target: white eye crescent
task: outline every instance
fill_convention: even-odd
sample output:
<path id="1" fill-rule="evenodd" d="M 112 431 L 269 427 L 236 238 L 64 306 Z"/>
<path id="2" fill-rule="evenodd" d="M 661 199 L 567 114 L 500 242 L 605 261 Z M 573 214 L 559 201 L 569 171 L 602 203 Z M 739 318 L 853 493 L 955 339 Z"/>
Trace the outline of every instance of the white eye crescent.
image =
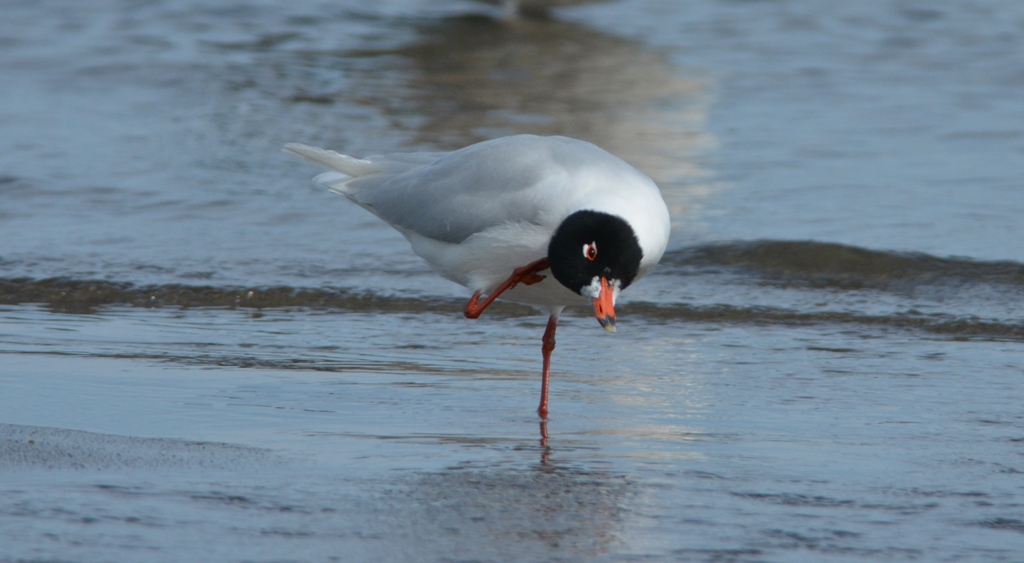
<path id="1" fill-rule="evenodd" d="M 583 254 L 588 260 L 592 261 L 596 259 L 597 255 L 597 251 L 596 242 L 591 243 L 583 245 Z"/>

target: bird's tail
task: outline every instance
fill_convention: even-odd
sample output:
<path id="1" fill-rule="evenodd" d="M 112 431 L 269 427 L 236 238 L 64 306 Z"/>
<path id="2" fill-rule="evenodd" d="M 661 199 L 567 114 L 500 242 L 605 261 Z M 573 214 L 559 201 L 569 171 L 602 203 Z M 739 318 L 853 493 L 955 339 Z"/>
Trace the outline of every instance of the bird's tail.
<path id="1" fill-rule="evenodd" d="M 332 172 L 326 172 L 314 177 L 313 182 L 322 185 L 337 193 L 351 197 L 346 187 L 349 181 L 359 177 L 380 173 L 382 168 L 370 161 L 338 153 L 334 151 L 296 143 L 287 143 L 282 151 L 300 158 L 308 162 L 328 168 Z"/>
<path id="2" fill-rule="evenodd" d="M 370 161 L 356 158 L 351 156 L 341 154 L 334 151 L 296 143 L 287 143 L 282 152 L 296 156 L 308 162 L 322 166 L 352 178 L 359 177 L 380 172 L 381 168 Z"/>
<path id="3" fill-rule="evenodd" d="M 288 143 L 282 151 L 295 156 L 311 163 L 325 167 L 331 170 L 314 177 L 314 182 L 325 186 L 337 193 L 353 198 L 354 184 L 360 184 L 364 190 L 381 180 L 413 168 L 433 163 L 447 154 L 442 152 L 401 153 L 371 156 L 361 159 L 329 150 L 296 143 Z M 374 175 L 374 179 L 366 178 L 355 183 L 354 180 Z"/>

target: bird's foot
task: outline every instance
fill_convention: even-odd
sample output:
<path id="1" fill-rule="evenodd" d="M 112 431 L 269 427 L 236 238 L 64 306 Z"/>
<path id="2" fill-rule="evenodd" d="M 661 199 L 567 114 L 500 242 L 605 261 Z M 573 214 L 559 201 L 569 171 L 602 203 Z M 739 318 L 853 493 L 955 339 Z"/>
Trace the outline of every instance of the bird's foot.
<path id="1" fill-rule="evenodd" d="M 464 313 L 465 317 L 473 319 L 478 318 L 489 303 L 486 303 L 482 306 L 478 306 L 478 302 L 481 296 L 482 291 L 476 291 L 467 304 Z"/>

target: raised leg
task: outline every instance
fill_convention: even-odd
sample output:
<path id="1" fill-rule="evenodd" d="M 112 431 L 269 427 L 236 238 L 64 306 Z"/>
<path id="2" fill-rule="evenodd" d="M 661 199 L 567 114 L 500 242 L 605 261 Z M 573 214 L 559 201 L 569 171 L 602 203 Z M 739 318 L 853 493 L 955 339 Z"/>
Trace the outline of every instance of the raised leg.
<path id="1" fill-rule="evenodd" d="M 542 380 L 541 397 L 539 406 L 537 412 L 542 419 L 546 420 L 548 413 L 548 400 L 549 378 L 550 364 L 551 354 L 555 347 L 555 335 L 558 319 L 558 314 L 552 314 L 549 319 L 546 329 L 542 338 L 542 353 L 543 357 Z"/>
<path id="2" fill-rule="evenodd" d="M 542 258 L 525 266 L 515 269 L 510 277 L 491 293 L 487 297 L 482 303 L 477 304 L 481 296 L 481 292 L 477 291 L 467 304 L 464 313 L 467 318 L 475 319 L 499 296 L 505 291 L 510 289 L 521 283 L 525 285 L 532 285 L 541 281 L 546 277 L 537 273 L 549 268 L 548 258 Z"/>

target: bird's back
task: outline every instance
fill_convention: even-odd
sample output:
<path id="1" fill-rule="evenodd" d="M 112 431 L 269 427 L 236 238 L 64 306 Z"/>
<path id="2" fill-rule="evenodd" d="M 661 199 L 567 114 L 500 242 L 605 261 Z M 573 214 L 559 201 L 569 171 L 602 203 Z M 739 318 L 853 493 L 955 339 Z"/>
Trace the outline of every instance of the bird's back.
<path id="1" fill-rule="evenodd" d="M 527 223 L 555 228 L 563 217 L 587 203 L 619 207 L 652 190 L 660 202 L 656 186 L 646 177 L 621 160 L 590 143 L 564 137 L 518 135 L 482 142 L 450 153 L 407 153 L 373 156 L 361 159 L 299 145 L 289 145 L 288 152 L 337 171 L 319 176 L 317 180 L 366 208 L 397 228 L 439 241 L 459 243 L 476 233 L 507 223 Z"/>

